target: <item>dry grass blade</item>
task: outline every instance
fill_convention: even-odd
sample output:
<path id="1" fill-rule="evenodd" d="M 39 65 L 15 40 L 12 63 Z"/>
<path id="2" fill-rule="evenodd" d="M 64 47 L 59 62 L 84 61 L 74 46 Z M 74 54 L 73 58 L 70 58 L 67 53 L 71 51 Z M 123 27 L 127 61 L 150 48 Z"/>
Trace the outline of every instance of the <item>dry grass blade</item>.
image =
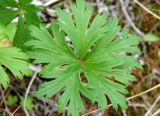
<path id="1" fill-rule="evenodd" d="M 5 109 L 9 116 L 12 114 L 8 108 L 5 98 L 2 87 L 0 85 L 0 90 L 3 102 L 4 103 Z"/>
<path id="2" fill-rule="evenodd" d="M 137 0 L 134 0 L 134 2 L 147 12 L 156 18 L 160 20 L 160 16 L 159 16 L 151 11 L 142 4 Z"/>
<path id="3" fill-rule="evenodd" d="M 11 114 L 11 116 L 15 116 L 13 115 L 18 111 L 21 106 L 19 106 L 15 109 L 17 110 L 13 110 L 15 111 Z"/>

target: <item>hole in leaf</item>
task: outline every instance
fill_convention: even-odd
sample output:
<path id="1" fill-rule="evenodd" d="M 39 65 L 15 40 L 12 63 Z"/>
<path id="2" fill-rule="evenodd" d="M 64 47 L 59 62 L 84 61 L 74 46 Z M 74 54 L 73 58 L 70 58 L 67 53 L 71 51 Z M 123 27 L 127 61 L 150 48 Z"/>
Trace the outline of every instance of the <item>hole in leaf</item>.
<path id="1" fill-rule="evenodd" d="M 88 82 L 88 81 L 85 76 L 83 72 L 81 72 L 80 75 L 80 79 L 83 84 L 87 84 Z"/>

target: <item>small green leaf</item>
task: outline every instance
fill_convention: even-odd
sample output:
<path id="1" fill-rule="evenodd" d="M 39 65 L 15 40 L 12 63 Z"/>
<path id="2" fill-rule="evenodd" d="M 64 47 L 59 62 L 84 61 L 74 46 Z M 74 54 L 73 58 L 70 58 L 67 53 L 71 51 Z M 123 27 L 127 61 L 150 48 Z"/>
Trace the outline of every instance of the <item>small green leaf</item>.
<path id="1" fill-rule="evenodd" d="M 144 36 L 144 40 L 148 42 L 155 42 L 160 40 L 160 37 L 157 36 L 153 34 L 145 34 Z"/>
<path id="2" fill-rule="evenodd" d="M 33 98 L 28 97 L 26 101 L 26 105 L 25 106 L 29 111 L 33 110 L 34 106 L 32 99 Z M 23 108 L 24 106 L 24 97 L 21 97 L 21 101 L 20 104 Z"/>
<path id="3" fill-rule="evenodd" d="M 10 106 L 15 105 L 18 101 L 18 97 L 16 96 L 9 95 L 7 98 L 7 105 Z"/>

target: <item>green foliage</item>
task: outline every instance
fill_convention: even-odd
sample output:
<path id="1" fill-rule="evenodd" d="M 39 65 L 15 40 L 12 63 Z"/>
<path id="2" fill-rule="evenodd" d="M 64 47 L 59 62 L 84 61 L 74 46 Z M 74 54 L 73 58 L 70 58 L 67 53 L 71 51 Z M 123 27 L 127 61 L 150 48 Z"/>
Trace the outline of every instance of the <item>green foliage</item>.
<path id="1" fill-rule="evenodd" d="M 33 5 L 30 4 L 28 0 L 20 0 L 17 2 L 14 0 L 0 0 L 0 47 L 0 85 L 1 83 L 4 88 L 7 88 L 9 83 L 9 78 L 7 74 L 6 73 L 6 69 L 10 69 L 8 70 L 17 78 L 22 79 L 22 77 L 26 75 L 27 76 L 31 75 L 31 70 L 29 69 L 28 56 L 20 49 L 18 48 L 22 48 L 23 50 L 27 50 L 26 49 L 23 45 L 25 42 L 31 39 L 31 37 L 29 34 L 28 26 L 32 24 L 38 25 L 40 22 L 40 21 L 36 14 L 39 10 L 39 7 L 37 7 Z M 17 17 L 18 15 L 19 19 L 17 26 L 13 23 L 11 23 L 13 19 Z M 14 47 L 12 47 L 12 42 L 13 44 Z"/>
<path id="2" fill-rule="evenodd" d="M 40 9 L 41 8 L 34 5 L 30 4 L 31 1 L 27 0 L 18 0 L 18 2 L 17 2 L 14 0 L 1 0 L 0 3 L 0 23 L 5 24 L 3 25 L 7 25 L 14 19 L 18 16 L 19 21 L 18 22 L 16 34 L 13 41 L 13 45 L 16 47 L 23 48 L 21 49 L 26 50 L 23 45 L 26 41 L 32 39 L 31 36 L 29 36 L 28 26 L 31 25 L 39 25 L 40 21 L 41 20 L 37 17 L 37 13 Z"/>
<path id="3" fill-rule="evenodd" d="M 18 101 L 18 97 L 16 96 L 11 95 L 7 97 L 7 101 L 6 102 L 8 106 L 10 106 L 15 105 Z M 33 110 L 34 106 L 34 105 L 32 100 L 29 96 L 26 101 L 26 107 L 29 111 Z M 25 106 L 24 105 L 24 97 L 21 97 L 20 102 L 21 107 Z"/>
<path id="4" fill-rule="evenodd" d="M 18 48 L 12 47 L 8 47 L 6 48 L 0 48 L 0 85 L 1 83 L 3 87 L 6 88 L 8 87 L 9 79 L 9 78 L 5 71 L 7 67 L 7 69 L 9 69 L 10 73 L 11 71 L 13 75 L 17 78 L 22 79 L 24 75 L 28 76 L 31 75 L 31 70 L 29 68 L 29 63 L 27 62 L 28 60 L 28 56 Z"/>
<path id="5" fill-rule="evenodd" d="M 26 50 L 27 49 L 24 45 L 24 43 L 31 39 L 31 36 L 29 35 L 29 31 L 25 24 L 25 23 L 20 15 L 18 22 L 18 27 L 16 28 L 18 28 L 14 37 L 13 45 L 19 48 L 23 48 L 21 49 Z"/>
<path id="6" fill-rule="evenodd" d="M 32 24 L 37 25 L 39 25 L 40 21 L 40 20 L 37 16 L 38 11 L 39 13 L 40 7 L 33 5 L 29 3 L 29 0 L 19 0 L 19 2 L 20 8 L 22 12 L 21 12 L 25 19 L 24 19 L 28 25 Z"/>
<path id="7" fill-rule="evenodd" d="M 18 2 L 17 2 L 14 0 L 1 0 L 0 3 L 0 22 L 3 24 L 9 24 L 16 16 L 20 16 L 22 17 L 23 15 L 24 19 L 22 20 L 25 20 L 27 24 L 38 24 L 40 23 L 40 19 L 37 17 L 37 13 L 40 9 L 41 8 L 34 5 L 30 4 L 30 1 L 26 0 L 18 0 Z"/>
<path id="8" fill-rule="evenodd" d="M 29 96 L 26 101 L 26 105 L 25 106 L 29 111 L 33 110 L 34 106 L 34 105 L 32 100 Z M 21 101 L 20 104 L 23 108 L 24 104 L 24 97 L 21 97 Z"/>
<path id="9" fill-rule="evenodd" d="M 10 106 L 14 105 L 18 102 L 18 98 L 19 97 L 10 95 L 7 97 L 7 101 L 6 102 L 8 106 Z"/>
<path id="10" fill-rule="evenodd" d="M 31 70 L 29 69 L 29 65 L 28 61 L 29 59 L 27 55 L 20 49 L 12 46 L 13 39 L 15 35 L 16 31 L 16 25 L 13 23 L 11 23 L 5 26 L 4 24 L 0 24 L 0 84 L 6 89 L 8 86 L 9 82 L 9 78 L 7 74 L 6 73 L 6 69 L 8 69 L 16 78 L 23 79 L 21 78 L 25 75 L 27 76 L 31 75 Z"/>
<path id="11" fill-rule="evenodd" d="M 51 81 L 41 84 L 39 89 L 36 93 L 37 96 L 43 96 L 50 97 L 54 95 L 59 92 L 63 94 L 59 97 L 58 104 L 58 111 L 62 113 L 67 106 L 68 115 L 78 116 L 79 112 L 84 113 L 85 109 L 81 95 L 87 98 L 93 102 L 97 102 L 99 107 L 104 112 L 106 108 L 108 103 L 106 96 L 110 100 L 114 108 L 117 110 L 119 105 L 123 109 L 127 109 L 126 99 L 124 95 L 128 93 L 124 86 L 135 80 L 134 76 L 130 74 L 132 69 L 136 67 L 141 68 L 140 64 L 136 62 L 136 59 L 128 54 L 135 54 L 140 52 L 136 46 L 139 42 L 138 37 L 134 36 L 128 36 L 128 31 L 126 30 L 121 32 L 120 31 L 120 27 L 118 25 L 118 21 L 115 17 L 113 20 L 108 20 L 106 14 L 100 14 L 96 15 L 90 25 L 90 23 L 93 13 L 93 9 L 89 6 L 85 6 L 84 0 L 77 0 L 77 5 L 71 5 L 71 10 L 74 16 L 71 16 L 66 12 L 58 8 L 57 8 L 56 12 L 60 19 L 54 22 L 52 26 L 52 34 L 50 34 L 44 26 L 40 25 L 40 27 L 32 26 L 30 28 L 31 34 L 35 39 L 30 41 L 26 43 L 26 46 L 32 46 L 34 51 L 27 52 L 33 60 L 35 59 L 34 63 L 37 64 L 41 63 L 45 65 L 41 72 L 41 76 Z M 71 40 L 73 47 L 71 47 L 66 41 L 65 35 L 67 35 Z M 120 32 L 122 34 L 116 35 Z"/>
<path id="12" fill-rule="evenodd" d="M 8 24 L 18 15 L 18 11 L 17 10 L 13 10 L 2 7 L 0 7 L 0 22 L 4 24 Z"/>
<path id="13" fill-rule="evenodd" d="M 2 24 L 0 24 L 0 41 L 5 40 L 3 39 L 11 40 L 9 41 L 13 42 L 13 40 L 16 30 L 16 24 L 12 23 L 11 23 L 6 26 Z"/>

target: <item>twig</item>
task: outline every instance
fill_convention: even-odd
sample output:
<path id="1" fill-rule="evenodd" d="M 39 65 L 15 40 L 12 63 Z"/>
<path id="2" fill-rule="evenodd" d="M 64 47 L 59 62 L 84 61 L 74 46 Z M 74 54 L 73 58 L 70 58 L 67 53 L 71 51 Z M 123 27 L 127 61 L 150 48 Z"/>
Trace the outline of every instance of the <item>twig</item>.
<path id="1" fill-rule="evenodd" d="M 160 94 L 155 101 L 149 109 L 145 114 L 145 116 L 149 116 L 150 113 L 152 113 L 152 110 L 157 103 L 160 99 Z"/>
<path id="2" fill-rule="evenodd" d="M 122 110 L 123 116 L 127 116 L 127 115 L 125 110 Z"/>
<path id="3" fill-rule="evenodd" d="M 134 2 L 147 12 L 156 18 L 160 20 L 160 16 L 159 16 L 151 11 L 142 4 L 137 0 L 134 0 Z"/>
<path id="4" fill-rule="evenodd" d="M 160 87 L 160 84 L 157 85 L 145 91 L 135 95 L 128 98 L 126 99 L 128 100 L 138 97 L 151 91 Z"/>
<path id="5" fill-rule="evenodd" d="M 59 1 L 60 0 L 49 0 L 48 2 L 44 4 L 45 7 L 50 6 L 50 5 L 55 3 Z"/>
<path id="6" fill-rule="evenodd" d="M 128 13 L 123 0 L 120 0 L 121 8 L 124 14 L 124 15 L 129 23 L 136 33 L 142 36 L 144 36 L 144 33 L 141 31 L 139 31 L 141 30 L 137 28 L 130 17 Z"/>
<path id="7" fill-rule="evenodd" d="M 135 98 L 147 93 L 151 91 L 160 87 L 160 84 L 157 85 L 145 91 L 135 95 L 127 98 L 127 102 L 128 101 Z M 81 116 L 86 116 L 93 113 L 100 111 L 101 109 L 99 107 L 99 109 L 92 111 Z M 113 105 L 111 104 L 110 103 L 107 107 L 107 108 Z"/>
<path id="8" fill-rule="evenodd" d="M 15 116 L 13 115 L 18 111 L 21 106 L 19 106 L 15 109 L 17 110 L 13 110 L 15 111 L 11 114 L 11 116 Z"/>
<path id="9" fill-rule="evenodd" d="M 30 82 L 29 83 L 29 84 L 26 91 L 24 100 L 24 104 L 23 108 L 26 115 L 27 116 L 29 116 L 29 114 L 27 110 L 26 105 L 27 98 L 29 94 L 31 87 L 34 81 L 37 76 L 37 75 L 40 71 L 41 67 L 41 65 L 39 65 L 38 64 L 37 69 L 34 74 Z"/>
<path id="10" fill-rule="evenodd" d="M 148 109 L 146 105 L 144 104 L 136 103 L 132 103 L 128 102 L 128 106 L 133 107 L 143 107 L 147 112 Z"/>
<path id="11" fill-rule="evenodd" d="M 12 114 L 8 108 L 8 106 L 7 106 L 5 98 L 2 87 L 1 86 L 0 84 L 0 90 L 3 102 L 4 103 L 5 109 L 9 116 Z"/>
<path id="12" fill-rule="evenodd" d="M 6 99 L 10 91 L 10 87 L 9 89 L 4 97 Z M 3 102 L 3 99 L 0 103 L 0 106 Z"/>

